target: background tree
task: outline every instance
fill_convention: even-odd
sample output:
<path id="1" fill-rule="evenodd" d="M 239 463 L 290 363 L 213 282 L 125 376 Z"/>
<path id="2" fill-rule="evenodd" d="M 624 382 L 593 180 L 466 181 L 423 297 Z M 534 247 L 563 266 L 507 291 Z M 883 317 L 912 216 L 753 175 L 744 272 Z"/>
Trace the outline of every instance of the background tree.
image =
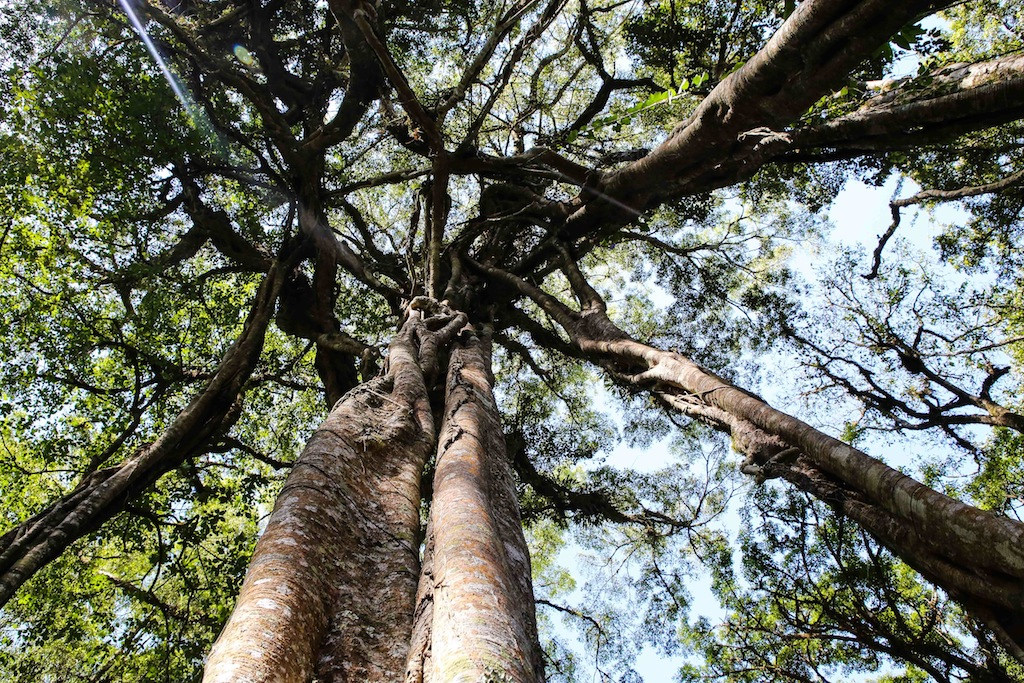
<path id="1" fill-rule="evenodd" d="M 706 674 L 801 680 L 892 665 L 939 679 L 1012 680 L 1024 658 L 1024 525 L 1020 524 L 1018 185 L 1023 60 L 1013 3 L 944 4 L 927 2 L 517 2 L 509 3 L 81 2 L 4 5 L 3 237 L 3 468 L 9 532 L 0 538 L 0 602 L 4 602 L 4 667 L 21 677 L 195 679 L 218 632 L 206 672 L 209 679 L 538 679 L 574 675 L 561 633 L 539 644 L 534 602 L 577 622 L 604 676 L 632 676 L 627 633 L 644 632 L 662 649 L 706 654 Z M 794 269 L 823 232 L 820 214 L 852 176 L 877 184 L 906 177 L 924 189 L 891 199 L 892 222 L 872 255 L 847 255 L 821 289 Z M 859 402 L 863 417 L 816 428 L 772 407 L 751 391 L 764 358 L 793 344 L 835 415 Z M 573 580 L 551 560 L 568 538 L 604 554 L 644 617 L 631 628 L 606 599 L 578 607 L 561 602 Z M 913 206 L 959 201 L 970 218 L 939 236 L 939 265 L 915 264 L 893 240 Z M 652 477 L 595 464 L 621 427 L 640 443 L 673 431 L 681 461 Z M 826 432 L 877 452 L 865 429 L 943 434 L 940 453 L 903 466 L 924 484 Z M 747 578 L 732 578 L 727 519 L 736 468 L 749 476 L 766 524 L 741 539 Z M 730 618 L 724 632 L 690 620 L 687 583 L 705 566 Z M 684 642 L 651 624 L 678 620 Z M 531 586 L 526 537 L 539 557 Z M 726 436 L 742 462 L 726 464 Z"/>

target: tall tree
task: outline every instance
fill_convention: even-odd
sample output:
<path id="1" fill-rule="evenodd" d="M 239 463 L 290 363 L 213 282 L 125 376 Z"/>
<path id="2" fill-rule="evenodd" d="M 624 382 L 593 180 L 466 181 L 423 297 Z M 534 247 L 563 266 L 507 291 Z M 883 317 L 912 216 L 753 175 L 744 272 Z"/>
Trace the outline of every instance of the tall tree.
<path id="1" fill-rule="evenodd" d="M 727 549 L 713 522 L 729 507 L 721 472 L 709 465 L 701 485 L 683 470 L 661 480 L 581 466 L 610 439 L 590 400 L 601 380 L 624 402 L 643 400 L 650 429 L 661 420 L 708 444 L 725 434 L 757 486 L 776 479 L 833 511 L 819 530 L 832 555 L 807 559 L 800 591 L 857 646 L 943 679 L 955 673 L 1004 681 L 1024 657 L 1024 526 L 1018 517 L 1021 348 L 1017 238 L 1024 65 L 1013 3 L 985 3 L 984 21 L 963 3 L 826 0 L 782 2 L 369 2 L 66 0 L 4 7 L 4 67 L 3 302 L 5 490 L 9 528 L 0 539 L 0 597 L 13 631 L 11 669 L 48 676 L 43 611 L 76 599 L 96 607 L 76 621 L 81 631 L 109 629 L 107 642 L 81 637 L 87 677 L 196 678 L 206 647 L 206 680 L 545 680 L 526 531 L 538 524 L 616 524 L 650 559 L 645 587 L 653 608 L 687 618 L 663 564 L 667 545 L 686 539 L 693 557 L 725 572 Z M 925 188 L 894 200 L 874 254 L 844 264 L 826 299 L 800 296 L 792 245 L 815 237 L 817 216 L 852 174 L 873 182 L 909 178 Z M 798 347 L 817 385 L 863 405 L 867 421 L 821 429 L 775 408 L 747 388 L 747 358 L 772 351 L 775 340 Z M 890 267 L 903 213 L 923 203 L 967 200 L 971 222 L 940 236 L 940 258 L 987 273 L 985 285 L 933 296 L 935 275 L 922 267 Z M 938 432 L 981 466 L 968 485 L 955 485 L 954 457 L 927 464 L 924 483 L 848 442 L 879 424 L 888 429 Z M 791 658 L 787 638 L 758 637 L 767 622 L 801 629 L 807 614 L 775 599 L 738 627 L 737 660 L 709 661 L 714 671 L 761 658 L 797 680 L 810 664 Z M 899 611 L 942 591 L 967 615 L 953 626 L 902 622 Z M 857 618 L 821 596 L 843 581 L 850 592 L 876 591 L 883 608 Z M 767 587 L 787 585 L 785 571 L 751 540 L 745 548 Z M 648 287 L 675 300 L 660 322 L 648 294 L 620 295 Z M 989 655 L 966 654 L 956 628 L 968 630 Z M 937 588 L 894 577 L 907 565 Z M 262 508 L 276 503 L 248 560 Z M 200 625 L 176 640 L 169 635 L 177 621 Z M 589 615 L 541 597 L 543 603 L 585 620 Z M 732 606 L 743 590 L 717 591 Z M 713 643 L 706 628 L 692 642 Z"/>

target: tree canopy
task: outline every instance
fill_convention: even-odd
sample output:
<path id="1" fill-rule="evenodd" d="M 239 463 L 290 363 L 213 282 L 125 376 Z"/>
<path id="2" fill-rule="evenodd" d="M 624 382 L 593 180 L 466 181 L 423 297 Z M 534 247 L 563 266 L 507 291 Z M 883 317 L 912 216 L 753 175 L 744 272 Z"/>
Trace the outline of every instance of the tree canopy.
<path id="1" fill-rule="evenodd" d="M 477 516 L 493 516 L 515 574 L 509 593 L 540 650 L 520 670 L 494 665 L 498 680 L 641 680 L 634 661 L 646 647 L 671 658 L 678 679 L 757 681 L 1024 681 L 1024 251 L 1020 248 L 1024 177 L 1024 7 L 1018 1 L 690 0 L 379 0 L 32 0 L 2 3 L 0 51 L 0 388 L 0 677 L 19 681 L 198 681 L 216 638 L 234 633 L 263 565 L 252 554 L 293 543 L 280 526 L 286 498 L 317 489 L 318 560 L 339 568 L 312 644 L 391 638 L 413 672 L 432 646 L 420 616 L 460 539 L 445 535 L 458 516 L 459 436 L 482 425 L 488 497 Z M 395 622 L 390 579 L 359 575 L 358 560 L 400 575 L 417 609 Z M 321 681 L 378 666 L 368 644 L 365 660 L 315 664 Z M 882 204 L 884 223 L 838 214 L 839 198 Z M 351 502 L 377 469 L 393 478 L 358 511 Z M 628 446 L 646 454 L 630 465 L 615 455 Z"/>

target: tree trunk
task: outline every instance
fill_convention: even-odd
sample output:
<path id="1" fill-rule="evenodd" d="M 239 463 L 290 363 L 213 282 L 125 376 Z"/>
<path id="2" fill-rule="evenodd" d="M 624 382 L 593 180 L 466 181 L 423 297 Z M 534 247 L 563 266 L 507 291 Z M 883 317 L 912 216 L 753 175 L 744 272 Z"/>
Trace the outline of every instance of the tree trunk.
<path id="1" fill-rule="evenodd" d="M 406 322 L 389 349 L 387 373 L 347 393 L 309 442 L 293 468 L 257 547 L 233 614 L 207 659 L 205 682 L 396 681 L 407 668 L 411 681 L 543 680 L 535 620 L 530 565 L 500 423 L 491 388 L 489 331 L 479 338 L 467 328 L 460 343 L 451 344 L 468 319 L 424 297 L 412 301 Z M 420 572 L 420 477 L 436 443 L 429 396 L 444 355 L 450 359 L 424 570 Z"/>
<path id="2" fill-rule="evenodd" d="M 306 445 L 285 484 L 266 529 L 259 542 L 233 614 L 212 651 L 206 667 L 205 681 L 308 681 L 314 676 L 319 680 L 393 681 L 393 672 L 404 664 L 419 566 L 419 479 L 432 442 L 430 418 L 419 423 L 408 389 L 388 379 L 375 379 L 348 393 Z"/>
<path id="3" fill-rule="evenodd" d="M 417 599 L 416 630 L 407 670 L 407 683 L 502 681 L 522 683 L 545 680 L 537 636 L 529 554 L 523 535 L 516 492 L 492 389 L 490 329 L 480 334 L 463 333 L 463 340 L 451 353 L 447 381 L 443 428 L 440 435 L 425 562 Z"/>
<path id="4" fill-rule="evenodd" d="M 337 680 L 393 681 L 405 664 L 419 570 L 420 476 L 434 444 L 434 425 L 427 393 L 428 378 L 437 365 L 434 356 L 426 357 L 424 338 L 432 335 L 419 311 L 413 310 L 391 346 L 387 374 L 357 387 L 346 395 L 307 444 L 286 481 L 266 530 L 258 543 L 236 607 L 208 659 L 204 680 L 222 682 Z M 463 317 L 447 322 L 462 325 Z"/>

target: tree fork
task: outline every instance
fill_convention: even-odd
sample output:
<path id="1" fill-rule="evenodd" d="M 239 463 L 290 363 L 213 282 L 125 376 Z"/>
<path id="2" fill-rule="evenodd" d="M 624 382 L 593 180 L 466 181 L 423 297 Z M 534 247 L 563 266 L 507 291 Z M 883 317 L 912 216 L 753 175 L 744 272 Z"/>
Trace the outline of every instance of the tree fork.
<path id="1" fill-rule="evenodd" d="M 410 654 L 406 680 L 410 683 L 497 680 L 533 683 L 545 680 L 537 636 L 529 554 L 522 531 L 517 497 L 492 386 L 491 361 L 491 329 L 487 326 L 479 333 L 466 329 L 450 355 L 442 430 L 440 435 L 427 542 L 427 556 L 418 594 L 416 637 Z"/>

